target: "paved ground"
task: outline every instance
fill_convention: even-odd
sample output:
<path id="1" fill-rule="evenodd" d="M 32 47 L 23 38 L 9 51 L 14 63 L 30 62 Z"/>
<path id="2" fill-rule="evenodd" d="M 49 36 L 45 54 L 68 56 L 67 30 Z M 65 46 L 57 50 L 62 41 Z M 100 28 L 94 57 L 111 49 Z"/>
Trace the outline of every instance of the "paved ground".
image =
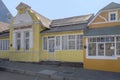
<path id="1" fill-rule="evenodd" d="M 34 78 L 36 77 L 32 77 L 30 76 L 31 78 L 29 79 L 29 77 L 24 75 L 24 74 L 28 73 L 28 74 L 31 74 L 31 75 L 34 74 L 34 76 L 38 75 L 37 73 L 39 73 L 41 77 L 43 77 L 41 76 L 42 74 L 45 74 L 43 75 L 45 78 L 48 77 L 46 80 L 52 80 L 50 79 L 51 77 L 56 77 L 57 76 L 57 79 L 54 79 L 54 80 L 58 80 L 59 77 L 59 80 L 120 80 L 120 73 L 113 73 L 113 72 L 95 71 L 95 70 L 87 70 L 82 68 L 75 68 L 75 67 L 55 66 L 55 65 L 40 65 L 40 64 L 32 64 L 32 63 L 17 63 L 17 62 L 8 62 L 8 61 L 2 61 L 0 62 L 0 67 L 3 67 L 8 69 L 9 68 L 10 70 L 12 69 L 12 70 L 19 72 L 20 71 L 20 73 L 22 73 L 22 75 L 17 75 L 17 74 L 15 76 L 17 78 L 18 77 L 18 78 L 21 77 L 21 79 L 12 79 L 12 80 L 24 80 L 24 79 L 22 79 L 23 78 L 25 77 L 26 79 L 25 80 L 27 80 L 28 79 L 28 80 L 35 80 Z M 10 78 L 7 76 L 6 77 L 5 76 L 3 77 L 0 75 L 0 78 L 2 77 L 3 78 L 5 77 L 6 78 L 8 77 L 8 79 L 0 79 L 0 80 L 8 80 Z M 9 73 L 9 74 L 7 73 L 9 75 L 15 74 L 13 73 L 11 74 Z M 3 75 L 5 75 L 5 72 L 3 72 L 4 74 Z M 47 75 L 46 77 L 45 75 Z M 51 75 L 49 76 L 49 75 Z M 68 78 L 70 78 L 68 79 Z M 11 76 L 12 77 L 12 76 Z M 39 80 L 40 80 L 40 79 Z M 43 79 L 42 80 L 43 80 Z"/>
<path id="2" fill-rule="evenodd" d="M 0 71 L 0 80 L 36 80 L 36 77 L 32 76 L 19 74 L 7 72 Z M 40 79 L 39 78 L 39 80 L 40 80 Z M 41 78 L 41 80 L 42 80 L 42 79 Z"/>

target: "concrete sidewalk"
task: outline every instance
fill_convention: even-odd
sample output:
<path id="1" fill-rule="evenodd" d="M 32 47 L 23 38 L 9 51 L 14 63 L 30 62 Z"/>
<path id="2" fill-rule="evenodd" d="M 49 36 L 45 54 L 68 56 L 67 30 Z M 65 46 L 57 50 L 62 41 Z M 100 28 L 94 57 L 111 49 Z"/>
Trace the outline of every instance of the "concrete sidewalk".
<path id="1" fill-rule="evenodd" d="M 120 73 L 109 72 L 99 71 L 91 70 L 87 70 L 82 68 L 68 67 L 63 66 L 49 65 L 44 65 L 29 63 L 23 63 L 13 62 L 5 61 L 1 61 L 0 63 L 0 67 L 6 69 L 6 71 L 12 72 L 14 73 L 18 73 L 26 75 L 36 76 L 39 78 L 36 80 L 39 80 L 41 78 L 47 80 L 120 80 Z"/>

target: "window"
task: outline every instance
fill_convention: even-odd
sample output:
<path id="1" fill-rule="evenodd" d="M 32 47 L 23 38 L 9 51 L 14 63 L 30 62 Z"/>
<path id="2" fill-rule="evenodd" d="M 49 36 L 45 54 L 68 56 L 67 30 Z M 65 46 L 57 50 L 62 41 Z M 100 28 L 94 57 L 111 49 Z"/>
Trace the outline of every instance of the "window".
<path id="1" fill-rule="evenodd" d="M 83 47 L 83 41 L 82 43 L 83 39 L 83 35 L 76 35 L 77 38 L 76 41 L 77 39 L 76 43 L 77 47 L 76 45 L 77 49 L 77 50 L 81 50 Z"/>
<path id="2" fill-rule="evenodd" d="M 24 48 L 25 46 L 25 50 L 29 50 L 30 46 L 29 48 L 30 38 L 29 40 L 30 35 L 29 32 L 25 32 L 24 34 L 25 38 L 25 42 L 23 43 L 25 43 Z"/>
<path id="3" fill-rule="evenodd" d="M 88 49 L 87 53 L 88 51 L 88 56 L 92 56 L 103 57 L 107 57 L 105 56 L 110 57 L 115 56 L 115 54 L 116 52 L 119 56 L 120 52 L 120 45 L 119 40 L 120 42 L 120 37 L 106 36 L 102 37 L 92 37 L 88 38 Z M 115 45 L 116 47 L 117 50 L 115 50 Z M 117 44 L 116 41 L 115 40 L 117 40 Z M 115 44 L 116 42 L 116 46 Z"/>
<path id="4" fill-rule="evenodd" d="M 116 55 L 120 56 L 120 36 L 117 36 L 116 39 L 117 40 L 116 43 Z"/>
<path id="5" fill-rule="evenodd" d="M 67 50 L 68 48 L 68 40 L 67 36 L 62 36 L 62 50 Z"/>
<path id="6" fill-rule="evenodd" d="M 61 45 L 60 44 L 60 36 L 56 36 L 56 50 L 60 50 Z"/>
<path id="7" fill-rule="evenodd" d="M 83 40 L 83 35 L 64 35 L 62 36 L 54 36 L 55 40 L 54 43 L 55 41 L 54 46 L 55 44 L 55 49 L 58 50 L 81 50 L 83 47 L 82 43 L 83 45 L 82 38 Z M 48 50 L 48 45 L 46 44 L 50 44 L 49 43 L 48 38 L 50 37 L 44 37 L 43 40 L 43 48 L 44 50 Z M 48 42 L 48 43 L 47 43 L 47 42 Z"/>
<path id="8" fill-rule="evenodd" d="M 0 40 L 0 50 L 7 51 L 5 50 L 9 50 L 9 40 Z"/>
<path id="9" fill-rule="evenodd" d="M 20 50 L 21 46 L 21 34 L 20 33 L 16 33 L 16 50 Z"/>
<path id="10" fill-rule="evenodd" d="M 44 45 L 43 49 L 46 50 L 47 50 L 47 37 L 44 37 L 43 40 L 43 47 Z"/>
<path id="11" fill-rule="evenodd" d="M 117 13 L 118 12 L 110 12 L 109 15 L 109 21 L 117 21 L 117 16 L 118 18 Z"/>
<path id="12" fill-rule="evenodd" d="M 89 54 L 87 55 L 92 56 L 96 56 L 96 43 L 91 43 L 90 42 L 89 47 L 88 51 L 89 49 Z"/>
<path id="13" fill-rule="evenodd" d="M 71 49 L 75 49 L 75 41 L 76 43 L 75 39 L 75 35 L 69 35 L 68 37 L 69 43 L 69 47 L 70 51 Z"/>

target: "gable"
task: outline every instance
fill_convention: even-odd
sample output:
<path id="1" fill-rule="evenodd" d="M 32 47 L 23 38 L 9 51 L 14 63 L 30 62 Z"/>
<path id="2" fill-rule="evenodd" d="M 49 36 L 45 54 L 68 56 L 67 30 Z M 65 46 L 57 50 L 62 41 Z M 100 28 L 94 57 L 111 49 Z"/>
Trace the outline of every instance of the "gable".
<path id="1" fill-rule="evenodd" d="M 99 14 L 95 14 L 97 15 L 91 20 L 89 24 L 88 23 L 89 28 L 97 28 L 101 27 L 114 26 L 120 25 L 120 9 L 115 9 L 117 10 L 113 10 L 101 11 L 97 13 Z M 110 13 L 116 13 L 117 17 L 117 20 L 115 21 L 110 21 Z M 109 24 L 110 24 L 110 25 L 109 26 Z"/>
<path id="2" fill-rule="evenodd" d="M 26 12 L 22 14 L 18 13 L 14 19 L 13 27 L 14 27 L 27 26 L 32 25 L 33 21 L 31 17 L 27 11 Z"/>

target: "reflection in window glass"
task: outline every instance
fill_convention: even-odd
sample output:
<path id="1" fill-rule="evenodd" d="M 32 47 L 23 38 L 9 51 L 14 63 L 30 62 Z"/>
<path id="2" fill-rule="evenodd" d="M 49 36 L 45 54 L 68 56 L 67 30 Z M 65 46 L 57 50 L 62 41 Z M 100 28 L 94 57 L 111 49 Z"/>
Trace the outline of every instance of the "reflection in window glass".
<path id="1" fill-rule="evenodd" d="M 102 43 L 100 44 L 98 44 L 98 55 L 100 56 L 104 56 L 104 44 Z"/>
<path id="2" fill-rule="evenodd" d="M 114 56 L 114 47 L 115 47 L 113 43 L 107 43 L 105 44 L 106 46 L 106 54 L 104 55 L 109 56 Z"/>
<path id="3" fill-rule="evenodd" d="M 88 45 L 89 47 L 88 52 L 90 53 L 87 55 L 92 56 L 96 56 L 96 43 L 92 43 Z"/>

